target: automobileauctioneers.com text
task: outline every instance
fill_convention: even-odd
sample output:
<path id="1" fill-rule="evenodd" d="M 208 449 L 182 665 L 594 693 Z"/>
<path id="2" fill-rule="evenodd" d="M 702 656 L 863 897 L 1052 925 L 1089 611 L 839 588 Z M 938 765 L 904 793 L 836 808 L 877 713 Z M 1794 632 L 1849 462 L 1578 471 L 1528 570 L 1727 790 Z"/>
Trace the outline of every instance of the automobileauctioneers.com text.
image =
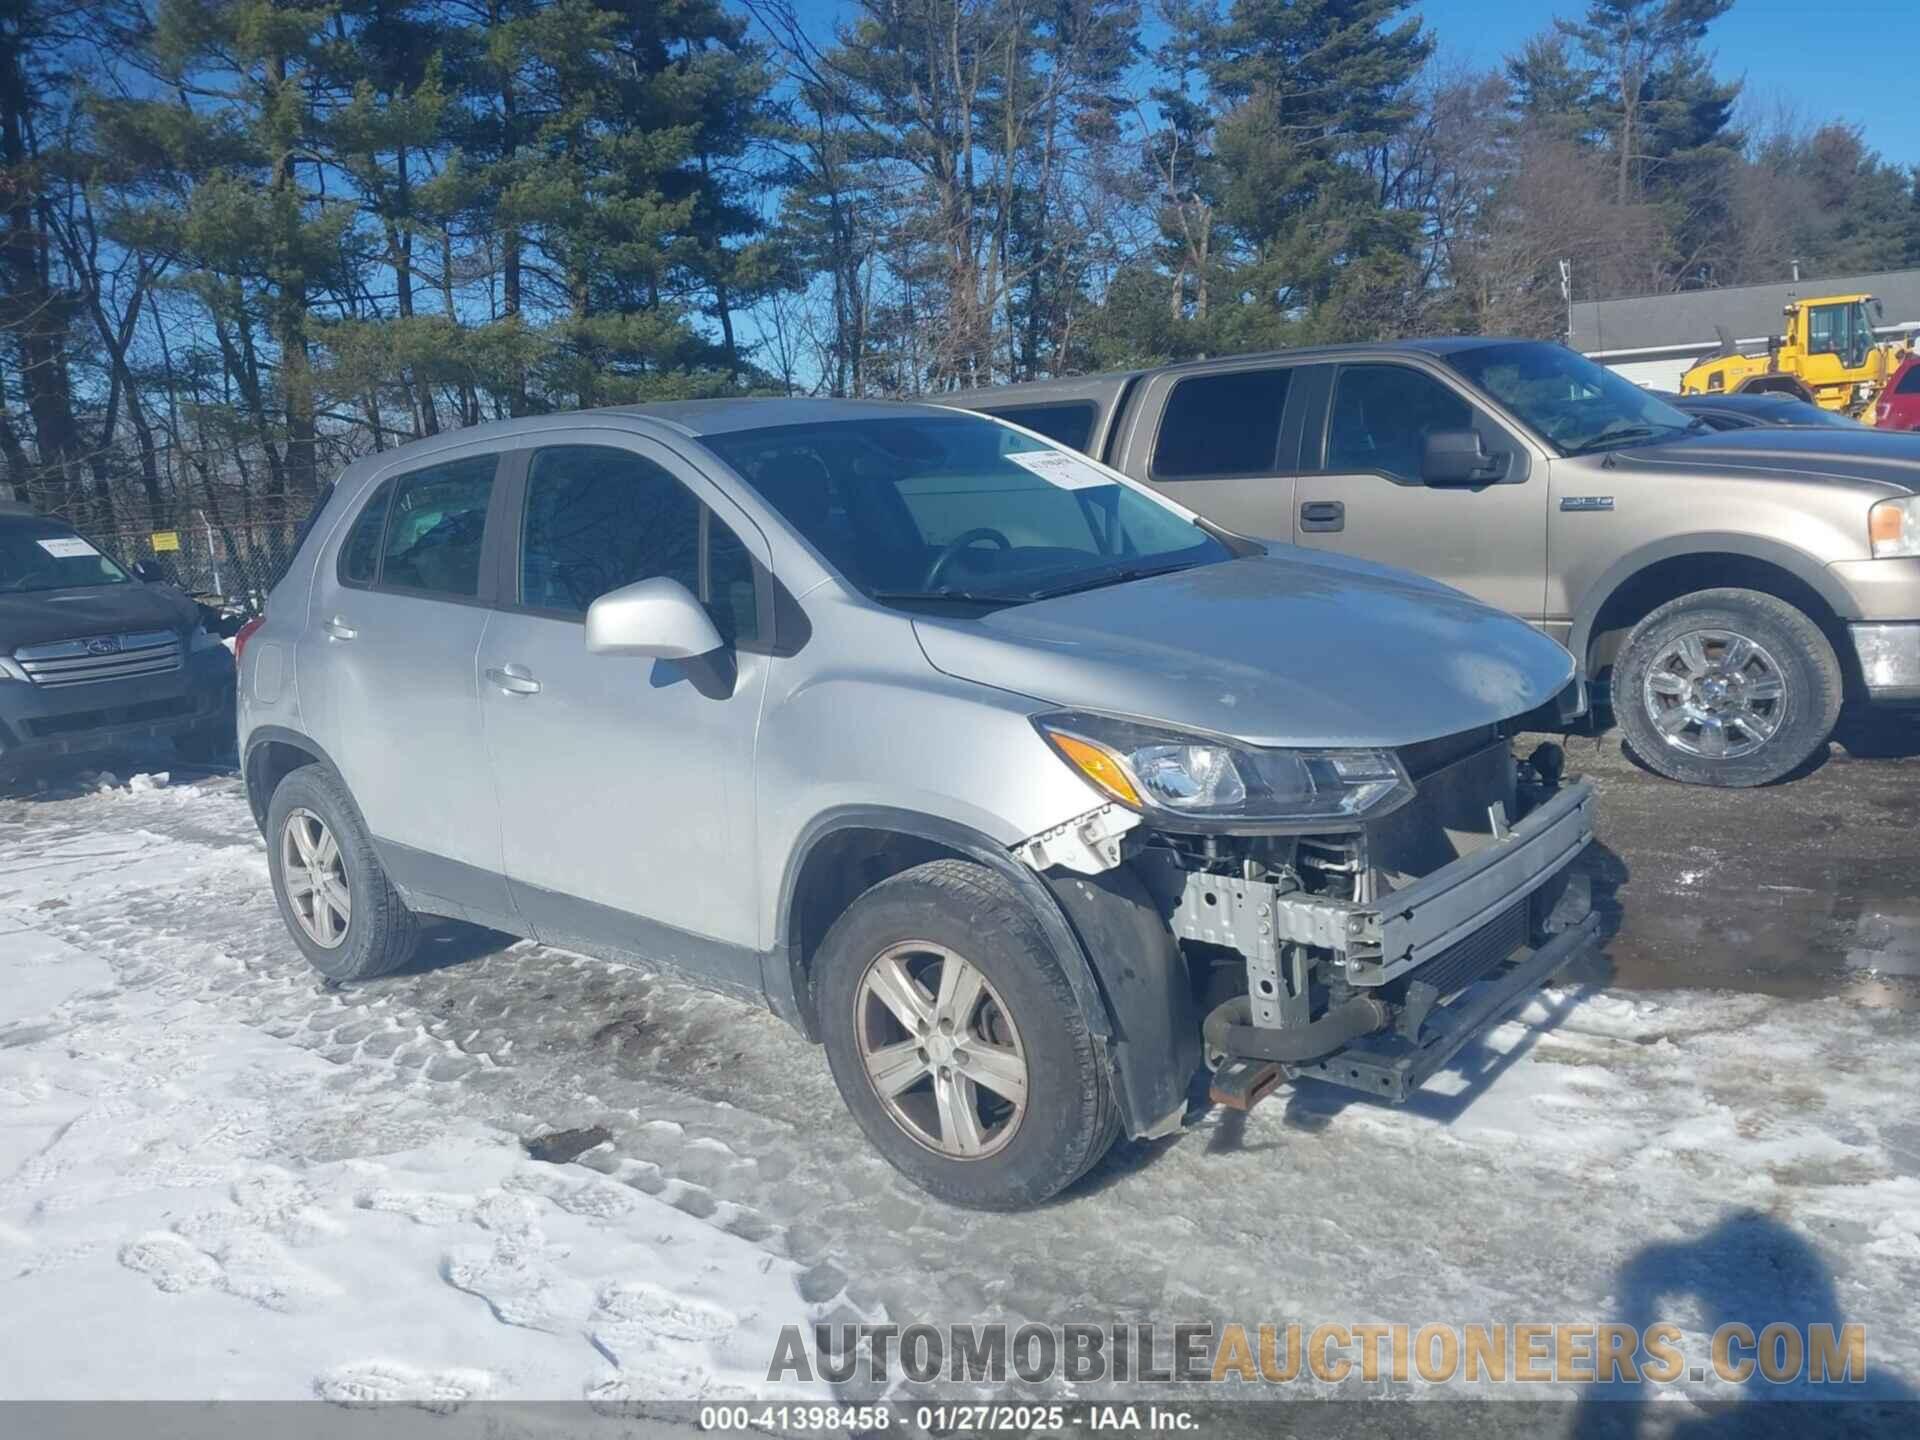
<path id="1" fill-rule="evenodd" d="M 767 1380 L 869 1385 L 960 1383 L 1235 1385 L 1402 1383 L 1668 1385 L 1679 1381 L 1847 1386 L 1866 1380 L 1866 1335 L 1862 1325 L 1724 1323 L 1689 1351 L 1687 1329 L 1665 1321 L 1643 1327 L 1611 1322 L 1424 1324 L 1386 1323 L 1256 1324 L 1198 1322 L 1173 1324 L 874 1325 L 832 1324 L 783 1328 L 767 1370 Z"/>

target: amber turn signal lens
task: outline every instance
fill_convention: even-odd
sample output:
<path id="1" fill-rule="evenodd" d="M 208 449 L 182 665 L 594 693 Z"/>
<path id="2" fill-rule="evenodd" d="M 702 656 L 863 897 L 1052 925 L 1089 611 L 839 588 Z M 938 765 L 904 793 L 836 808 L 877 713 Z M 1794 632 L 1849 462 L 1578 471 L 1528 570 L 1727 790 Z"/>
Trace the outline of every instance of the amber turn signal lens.
<path id="1" fill-rule="evenodd" d="M 1129 807 L 1140 808 L 1143 803 L 1117 759 L 1103 747 L 1070 735 L 1055 733 L 1050 737 L 1059 751 L 1096 787 Z"/>
<path id="2" fill-rule="evenodd" d="M 1875 547 L 1890 547 L 1898 545 L 1902 539 L 1906 517 L 1904 507 L 1896 504 L 1881 504 L 1874 507 L 1870 512 L 1870 538 Z"/>

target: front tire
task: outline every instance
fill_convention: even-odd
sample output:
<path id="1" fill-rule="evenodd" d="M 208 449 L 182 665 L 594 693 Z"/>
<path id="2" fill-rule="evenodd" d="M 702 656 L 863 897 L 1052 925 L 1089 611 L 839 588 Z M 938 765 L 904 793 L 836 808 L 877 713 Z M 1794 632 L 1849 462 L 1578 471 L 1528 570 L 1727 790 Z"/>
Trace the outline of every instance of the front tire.
<path id="1" fill-rule="evenodd" d="M 1804 763 L 1833 734 L 1843 699 L 1842 673 L 1831 642 L 1801 610 L 1769 594 L 1723 587 L 1683 596 L 1653 611 L 1631 630 L 1614 669 L 1613 710 L 1634 752 L 1657 773 L 1688 783 L 1727 787 L 1751 787 L 1775 781 Z"/>
<path id="2" fill-rule="evenodd" d="M 1069 981 L 1029 904 L 1009 881 L 977 863 L 940 859 L 884 880 L 853 903 L 824 938 L 815 964 L 819 1023 L 832 1072 L 850 1110 L 880 1154 L 916 1184 L 944 1201 L 976 1209 L 1011 1210 L 1038 1205 L 1081 1177 L 1112 1146 L 1119 1124 L 1105 1064 Z"/>
<path id="3" fill-rule="evenodd" d="M 326 769 L 316 763 L 293 770 L 276 786 L 268 805 L 267 837 L 269 865 L 275 898 L 288 931 L 314 969 L 333 981 L 361 980 L 391 973 L 410 960 L 418 941 L 418 923 L 381 868 L 371 840 L 344 786 Z"/>

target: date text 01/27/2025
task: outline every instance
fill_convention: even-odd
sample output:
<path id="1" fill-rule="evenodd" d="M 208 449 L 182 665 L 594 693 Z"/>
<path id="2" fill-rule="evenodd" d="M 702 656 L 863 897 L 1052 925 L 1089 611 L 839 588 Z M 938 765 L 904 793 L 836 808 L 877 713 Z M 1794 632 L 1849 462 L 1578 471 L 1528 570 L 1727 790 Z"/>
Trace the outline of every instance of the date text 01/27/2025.
<path id="1" fill-rule="evenodd" d="M 1023 1434 L 1059 1430 L 1192 1432 L 1198 1428 L 1197 1416 L 1180 1407 L 1167 1405 L 1097 1404 L 1083 1406 L 982 1403 L 922 1404 L 911 1408 L 881 1404 L 847 1406 L 797 1403 L 772 1405 L 711 1405 L 700 1408 L 699 1425 L 705 1431 L 823 1431 L 869 1433 L 891 1429 L 896 1421 L 910 1418 L 920 1431 Z"/>

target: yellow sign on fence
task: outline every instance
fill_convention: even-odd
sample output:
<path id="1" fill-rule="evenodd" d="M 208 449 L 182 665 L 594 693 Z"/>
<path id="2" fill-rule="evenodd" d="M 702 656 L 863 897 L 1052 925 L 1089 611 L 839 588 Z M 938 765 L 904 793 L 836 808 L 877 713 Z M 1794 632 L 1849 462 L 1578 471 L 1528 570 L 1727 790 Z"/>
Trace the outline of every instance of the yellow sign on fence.
<path id="1" fill-rule="evenodd" d="M 177 531 L 168 530 L 152 532 L 151 539 L 152 548 L 156 552 L 177 552 L 180 548 L 179 535 Z"/>

